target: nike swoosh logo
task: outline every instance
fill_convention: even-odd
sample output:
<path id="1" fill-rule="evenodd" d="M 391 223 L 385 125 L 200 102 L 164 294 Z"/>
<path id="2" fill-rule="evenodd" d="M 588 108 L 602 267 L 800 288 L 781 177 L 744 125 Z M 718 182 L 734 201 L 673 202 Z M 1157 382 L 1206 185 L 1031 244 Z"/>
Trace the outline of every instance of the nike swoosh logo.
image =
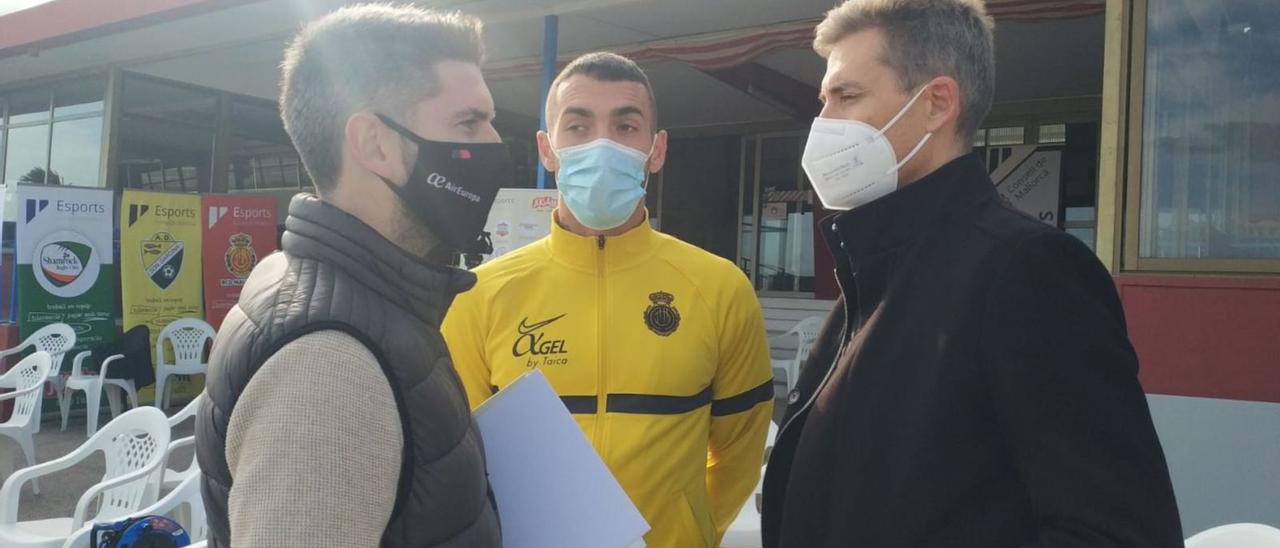
<path id="1" fill-rule="evenodd" d="M 528 334 L 534 331 L 539 330 L 565 317 L 568 314 L 562 314 L 553 318 L 536 323 L 532 325 L 527 325 L 528 318 L 521 319 L 518 330 L 523 334 Z"/>

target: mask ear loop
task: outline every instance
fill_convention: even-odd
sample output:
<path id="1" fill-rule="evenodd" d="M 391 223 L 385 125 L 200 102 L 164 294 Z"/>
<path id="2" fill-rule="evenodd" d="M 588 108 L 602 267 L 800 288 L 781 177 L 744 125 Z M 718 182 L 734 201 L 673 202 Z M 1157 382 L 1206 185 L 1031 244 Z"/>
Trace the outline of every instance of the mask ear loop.
<path id="1" fill-rule="evenodd" d="M 886 132 L 902 118 L 914 103 L 923 93 L 927 87 L 921 87 L 917 92 L 883 128 L 878 132 L 877 136 L 882 135 Z"/>
<path id="2" fill-rule="evenodd" d="M 555 159 L 558 165 L 560 161 L 559 153 L 557 148 L 551 140 L 551 137 L 549 132 L 545 130 L 539 130 L 542 134 L 546 135 L 547 142 L 552 155 Z"/>
<path id="3" fill-rule="evenodd" d="M 651 174 L 649 168 L 649 161 L 651 160 L 653 153 L 656 149 L 657 132 L 655 132 L 651 148 L 646 157 L 643 169 L 644 169 L 644 181 L 641 187 L 647 192 Z"/>
<path id="4" fill-rule="evenodd" d="M 915 156 L 927 143 L 931 137 L 933 133 L 926 133 L 919 143 L 891 170 L 886 173 L 891 173 L 898 170 Z"/>
<path id="5" fill-rule="evenodd" d="M 920 88 L 908 103 L 877 133 L 877 137 L 881 137 L 895 124 L 901 119 L 915 102 L 923 93 L 928 86 Z M 919 153 L 931 138 L 932 132 L 926 134 L 916 146 L 899 162 L 891 169 L 886 174 L 895 172 L 912 159 L 915 155 Z"/>

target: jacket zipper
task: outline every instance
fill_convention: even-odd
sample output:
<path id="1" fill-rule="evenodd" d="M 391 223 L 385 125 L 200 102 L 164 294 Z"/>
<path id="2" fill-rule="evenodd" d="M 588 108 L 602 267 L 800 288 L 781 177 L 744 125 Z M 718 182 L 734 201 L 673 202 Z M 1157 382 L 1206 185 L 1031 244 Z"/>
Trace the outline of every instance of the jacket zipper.
<path id="1" fill-rule="evenodd" d="M 605 354 L 606 342 L 605 331 L 606 327 L 607 279 L 605 254 L 606 240 L 605 235 L 597 235 L 597 263 L 596 267 L 598 344 L 597 349 L 597 413 L 594 432 L 594 437 L 599 453 L 604 454 L 604 428 L 603 424 L 606 416 L 607 404 Z"/>
<path id="2" fill-rule="evenodd" d="M 796 412 L 790 418 L 779 430 L 776 440 L 781 438 L 783 434 L 794 421 L 807 412 L 829 381 L 852 338 L 852 334 L 856 333 L 857 329 L 850 324 L 848 310 L 850 305 L 847 297 L 844 302 L 845 312 L 845 326 L 841 334 L 841 341 L 832 363 L 828 367 L 823 379 L 801 408 Z M 855 298 L 859 298 L 857 274 L 851 274 Z M 840 281 L 838 270 L 836 276 L 836 282 L 842 294 L 847 295 Z M 858 317 L 853 320 L 861 323 L 861 302 L 856 304 L 859 311 Z"/>

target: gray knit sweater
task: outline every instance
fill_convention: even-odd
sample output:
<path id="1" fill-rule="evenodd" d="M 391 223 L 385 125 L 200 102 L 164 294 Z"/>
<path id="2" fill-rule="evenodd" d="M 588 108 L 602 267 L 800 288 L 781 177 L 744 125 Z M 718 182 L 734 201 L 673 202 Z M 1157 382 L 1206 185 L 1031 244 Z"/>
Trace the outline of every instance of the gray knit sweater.
<path id="1" fill-rule="evenodd" d="M 336 331 L 319 331 L 290 342 L 266 361 L 242 393 L 230 419 L 225 455 L 234 481 L 228 504 L 233 547 L 377 547 L 394 507 L 401 464 L 403 436 L 393 393 L 374 355 L 352 336 Z"/>

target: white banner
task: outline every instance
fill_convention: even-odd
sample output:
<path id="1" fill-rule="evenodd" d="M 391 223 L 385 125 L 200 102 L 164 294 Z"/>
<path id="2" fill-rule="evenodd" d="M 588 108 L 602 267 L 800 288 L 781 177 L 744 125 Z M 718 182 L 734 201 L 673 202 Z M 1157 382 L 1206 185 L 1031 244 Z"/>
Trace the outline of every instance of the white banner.
<path id="1" fill-rule="evenodd" d="M 113 193 L 109 190 L 50 185 L 19 185 L 16 190 L 16 261 L 19 274 L 19 323 L 22 337 L 45 325 L 60 322 L 70 324 L 77 331 L 77 347 L 91 347 L 114 339 L 115 328 L 113 315 L 116 283 L 113 244 Z"/>
<path id="2" fill-rule="evenodd" d="M 1002 199 L 1016 208 L 1047 224 L 1059 226 L 1061 162 L 1062 150 L 1056 146 L 1052 148 L 1031 145 L 1014 147 L 1011 156 L 1002 162 L 991 176 Z"/>
<path id="3" fill-rule="evenodd" d="M 548 236 L 551 230 L 552 214 L 558 203 L 559 193 L 553 189 L 515 189 L 505 188 L 499 190 L 488 217 L 484 230 L 490 233 L 494 251 L 492 255 L 483 256 L 485 261 L 501 256 Z"/>

